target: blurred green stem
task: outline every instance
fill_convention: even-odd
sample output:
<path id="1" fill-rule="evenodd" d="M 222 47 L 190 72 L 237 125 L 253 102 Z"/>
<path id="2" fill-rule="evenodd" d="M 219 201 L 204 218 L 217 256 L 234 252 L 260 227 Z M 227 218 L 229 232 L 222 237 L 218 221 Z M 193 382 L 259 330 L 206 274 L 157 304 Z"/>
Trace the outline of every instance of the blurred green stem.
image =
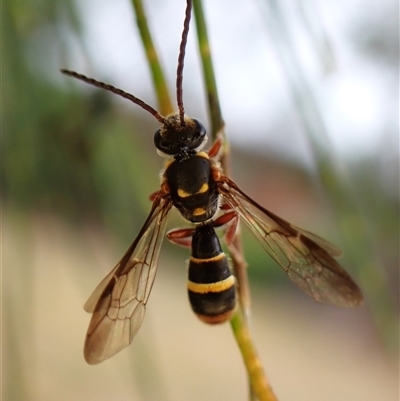
<path id="1" fill-rule="evenodd" d="M 246 264 L 241 252 L 241 242 L 238 235 L 233 245 L 232 259 L 239 287 L 239 301 L 238 309 L 231 322 L 232 328 L 237 342 L 242 354 L 248 373 L 251 388 L 250 395 L 252 400 L 258 399 L 262 401 L 276 401 L 264 374 L 261 364 L 254 347 L 247 322 L 248 310 L 250 306 Z M 208 102 L 208 108 L 211 124 L 211 136 L 215 141 L 217 134 L 224 135 L 223 130 L 224 125 L 218 95 L 204 15 L 201 1 L 194 0 L 193 5 L 196 22 L 199 49 L 201 57 Z M 142 3 L 140 0 L 132 0 L 137 18 L 137 22 L 149 65 L 152 71 L 153 81 L 162 114 L 166 114 L 172 111 L 171 104 L 161 67 L 152 41 Z M 221 161 L 226 174 L 229 174 L 229 165 L 228 160 L 229 150 L 225 139 L 224 144 L 224 155 Z"/>
<path id="2" fill-rule="evenodd" d="M 142 1 L 140 0 L 131 0 L 134 7 L 136 16 L 136 20 L 138 28 L 146 54 L 153 81 L 153 85 L 155 89 L 159 105 L 159 113 L 165 116 L 174 111 L 166 82 L 162 68 L 148 27 L 147 20 Z"/>
<path id="3" fill-rule="evenodd" d="M 368 218 L 363 214 L 348 172 L 342 162 L 336 158 L 332 149 L 327 128 L 325 124 L 313 91 L 301 67 L 302 63 L 298 60 L 292 39 L 291 25 L 286 18 L 285 12 L 278 0 L 260 0 L 261 14 L 265 19 L 271 37 L 281 61 L 282 67 L 287 77 L 294 102 L 308 137 L 315 161 L 318 178 L 336 211 L 342 237 L 347 245 L 346 248 L 349 259 L 357 270 L 358 278 L 364 291 L 377 328 L 387 347 L 392 350 L 398 348 L 398 318 L 395 305 L 388 292 L 388 284 L 384 269 L 381 264 L 374 249 L 374 242 L 368 226 Z"/>
<path id="4" fill-rule="evenodd" d="M 238 283 L 239 297 L 239 304 L 236 312 L 234 316 L 231 320 L 231 326 L 237 343 L 241 352 L 247 371 L 250 383 L 250 400 L 258 399 L 262 401 L 275 401 L 276 399 L 267 380 L 252 340 L 248 324 L 248 317 L 250 314 L 250 293 L 247 272 L 247 265 L 243 256 L 241 238 L 239 233 L 230 247 L 233 266 Z M 221 162 L 225 174 L 229 176 L 230 169 L 229 158 L 230 155 L 229 148 L 224 131 L 224 126 L 218 94 L 206 24 L 201 0 L 193 0 L 193 7 L 196 24 L 198 43 L 202 64 L 203 74 L 208 102 L 208 108 L 211 125 L 211 137 L 215 140 L 218 134 L 222 135 L 224 139 L 224 150 Z"/>
<path id="5" fill-rule="evenodd" d="M 211 55 L 211 53 L 205 20 L 201 1 L 195 0 L 193 2 L 193 8 L 196 25 L 198 44 L 201 60 L 202 62 L 203 74 L 207 95 L 208 113 L 210 117 L 211 129 L 210 129 L 212 138 L 215 139 L 217 134 L 222 130 L 224 126 L 218 94 Z"/>
<path id="6" fill-rule="evenodd" d="M 208 108 L 211 127 L 211 137 L 214 141 L 220 134 L 224 141 L 223 145 L 224 149 L 221 159 L 221 164 L 226 175 L 230 176 L 230 148 L 224 130 L 224 121 L 222 115 L 212 60 L 211 56 L 211 52 L 203 9 L 201 1 L 194 0 L 193 5 L 197 34 L 199 50 L 202 62 L 203 74 L 208 102 Z M 239 231 L 230 249 L 232 256 L 234 271 L 240 288 L 238 288 L 241 305 L 244 310 L 245 316 L 249 316 L 250 302 L 250 293 L 247 273 L 246 269 L 247 265 L 243 256 L 242 244 L 240 232 Z"/>
<path id="7" fill-rule="evenodd" d="M 277 399 L 273 392 L 264 372 L 261 362 L 253 343 L 247 321 L 239 308 L 231 320 L 231 326 L 242 355 L 248 374 L 251 385 L 250 395 L 251 400 L 258 399 L 261 401 L 277 401 Z"/>

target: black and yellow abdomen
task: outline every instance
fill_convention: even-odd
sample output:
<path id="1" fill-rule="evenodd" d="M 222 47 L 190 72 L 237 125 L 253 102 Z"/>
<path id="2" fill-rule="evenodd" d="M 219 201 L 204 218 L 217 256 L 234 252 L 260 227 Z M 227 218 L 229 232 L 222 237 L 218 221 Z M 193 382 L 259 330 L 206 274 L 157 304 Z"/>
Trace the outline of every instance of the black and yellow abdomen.
<path id="1" fill-rule="evenodd" d="M 215 324 L 224 322 L 230 319 L 235 307 L 236 300 L 235 279 L 230 270 L 227 258 L 222 249 L 218 238 L 211 223 L 196 227 L 192 240 L 192 254 L 190 259 L 188 275 L 188 289 L 189 299 L 193 310 L 198 317 L 205 322 L 211 324 Z"/>

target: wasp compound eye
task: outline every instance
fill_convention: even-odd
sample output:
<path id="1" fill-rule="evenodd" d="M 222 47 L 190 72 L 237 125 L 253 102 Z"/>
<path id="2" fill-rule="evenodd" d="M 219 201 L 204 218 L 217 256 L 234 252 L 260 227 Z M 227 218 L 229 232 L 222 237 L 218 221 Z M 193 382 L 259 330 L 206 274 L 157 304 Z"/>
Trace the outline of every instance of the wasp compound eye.
<path id="1" fill-rule="evenodd" d="M 194 149 L 195 149 L 202 145 L 206 137 L 206 130 L 204 126 L 201 122 L 196 119 L 191 119 L 194 124 L 194 128 L 192 132 L 191 140 L 192 146 L 189 148 Z"/>

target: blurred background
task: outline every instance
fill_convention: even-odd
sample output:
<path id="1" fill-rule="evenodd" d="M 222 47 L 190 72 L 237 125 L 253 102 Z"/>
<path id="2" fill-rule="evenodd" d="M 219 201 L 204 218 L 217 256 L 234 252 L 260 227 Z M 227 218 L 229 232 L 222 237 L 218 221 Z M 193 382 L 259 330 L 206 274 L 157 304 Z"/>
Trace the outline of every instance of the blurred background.
<path id="1" fill-rule="evenodd" d="M 141 330 L 128 349 L 97 367 L 87 366 L 82 355 L 83 342 L 90 316 L 81 308 L 99 281 L 115 265 L 139 231 L 151 207 L 147 196 L 158 189 L 162 161 L 155 152 L 152 136 L 159 123 L 138 106 L 59 74 L 59 68 L 69 68 L 120 87 L 158 108 L 130 2 L 41 0 L 34 2 L 5 0 L 2 4 L 2 250 L 2 368 L 3 400 L 229 400 L 244 400 L 247 396 L 246 374 L 229 326 L 207 327 L 191 313 L 186 293 L 186 261 L 189 252 L 164 242 L 159 270 Z M 222 110 L 232 148 L 233 180 L 265 207 L 284 218 L 335 243 L 344 250 L 340 262 L 362 287 L 366 300 L 363 306 L 352 311 L 319 304 L 300 292 L 264 252 L 255 239 L 244 228 L 244 240 L 252 291 L 254 336 L 265 369 L 279 400 L 398 400 L 399 203 L 398 88 L 398 6 L 394 0 L 368 1 L 221 0 L 204 2 Z M 175 73 L 185 6 L 184 0 L 149 0 L 144 3 L 152 32 L 174 96 Z M 193 22 L 188 44 L 184 75 L 184 100 L 187 113 L 209 124 Z M 173 211 L 169 226 L 185 226 L 185 222 Z"/>

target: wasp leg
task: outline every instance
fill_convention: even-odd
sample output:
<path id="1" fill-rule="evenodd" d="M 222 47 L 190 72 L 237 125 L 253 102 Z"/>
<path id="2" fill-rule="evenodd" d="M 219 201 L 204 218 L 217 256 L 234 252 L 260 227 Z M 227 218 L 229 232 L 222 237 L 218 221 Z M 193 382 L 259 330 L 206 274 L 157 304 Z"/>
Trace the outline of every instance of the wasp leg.
<path id="1" fill-rule="evenodd" d="M 166 236 L 169 241 L 177 245 L 179 245 L 187 248 L 191 248 L 192 242 L 192 238 L 194 234 L 195 230 L 194 228 L 186 228 L 182 229 L 174 229 L 167 232 Z"/>
<path id="2" fill-rule="evenodd" d="M 235 237 L 239 221 L 239 217 L 236 212 L 231 210 L 231 211 L 224 214 L 220 216 L 212 222 L 212 226 L 216 228 L 224 226 L 224 239 L 227 245 L 231 244 Z M 168 240 L 174 244 L 182 246 L 187 248 L 191 248 L 192 244 L 192 238 L 195 232 L 195 228 L 185 228 L 179 229 L 173 229 L 167 232 L 166 236 Z"/>
<path id="3" fill-rule="evenodd" d="M 221 134 L 217 134 L 217 136 L 213 144 L 206 154 L 208 154 L 210 158 L 217 158 L 217 159 L 221 156 L 220 154 L 222 151 L 223 138 Z"/>
<path id="4" fill-rule="evenodd" d="M 227 245 L 230 245 L 233 241 L 236 235 L 238 227 L 239 220 L 239 216 L 236 212 L 231 210 L 231 211 L 224 214 L 219 217 L 213 222 L 213 226 L 217 228 L 225 225 L 224 232 L 224 240 Z"/>

